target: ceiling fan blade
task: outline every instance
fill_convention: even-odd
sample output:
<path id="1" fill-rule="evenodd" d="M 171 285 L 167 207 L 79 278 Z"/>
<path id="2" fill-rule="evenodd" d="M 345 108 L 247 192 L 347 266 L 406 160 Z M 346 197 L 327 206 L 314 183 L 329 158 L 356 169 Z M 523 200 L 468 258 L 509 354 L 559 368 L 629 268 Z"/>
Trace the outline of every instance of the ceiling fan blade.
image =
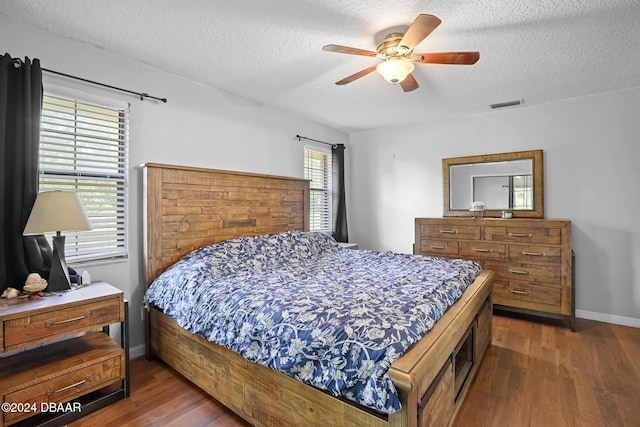
<path id="1" fill-rule="evenodd" d="M 432 15 L 426 14 L 420 14 L 414 21 L 405 33 L 398 46 L 404 46 L 411 50 L 423 40 L 441 23 L 440 19 Z"/>
<path id="2" fill-rule="evenodd" d="M 338 45 L 332 44 L 328 44 L 330 45 L 325 45 L 322 49 L 325 51 L 332 52 L 349 54 L 375 57 L 377 54 L 377 52 L 370 51 L 356 48 Z"/>
<path id="3" fill-rule="evenodd" d="M 416 53 L 415 56 L 422 56 L 423 59 L 415 62 L 422 63 L 447 64 L 460 65 L 471 65 L 476 63 L 479 59 L 479 52 L 443 52 L 439 53 Z"/>
<path id="4" fill-rule="evenodd" d="M 374 65 L 349 76 L 335 83 L 337 85 L 344 85 L 354 81 L 372 72 L 376 69 L 377 65 Z"/>
<path id="5" fill-rule="evenodd" d="M 408 74 L 406 78 L 400 82 L 400 86 L 401 86 L 404 92 L 409 92 L 414 90 L 418 88 L 419 86 L 416 80 L 412 74 Z"/>

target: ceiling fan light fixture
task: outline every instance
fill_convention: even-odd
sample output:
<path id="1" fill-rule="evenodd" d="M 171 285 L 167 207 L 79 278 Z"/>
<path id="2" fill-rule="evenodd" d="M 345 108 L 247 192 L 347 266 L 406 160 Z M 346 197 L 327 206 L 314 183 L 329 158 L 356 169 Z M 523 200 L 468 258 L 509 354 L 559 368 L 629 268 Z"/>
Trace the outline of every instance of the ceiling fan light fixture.
<path id="1" fill-rule="evenodd" d="M 395 85 L 399 84 L 404 92 L 411 92 L 419 87 L 418 83 L 412 73 L 415 68 L 414 64 L 442 64 L 471 65 L 476 63 L 479 59 L 479 52 L 453 52 L 415 53 L 414 48 L 436 29 L 441 22 L 440 18 L 427 14 L 420 14 L 408 28 L 405 33 L 389 33 L 382 42 L 378 44 L 375 51 L 332 44 L 323 46 L 324 51 L 371 57 L 382 60 L 377 66 L 375 64 L 335 82 L 336 85 L 345 85 L 363 77 L 376 70 L 388 82 Z"/>
<path id="2" fill-rule="evenodd" d="M 376 68 L 377 72 L 388 82 L 393 84 L 397 84 L 404 80 L 414 69 L 415 67 L 413 63 L 400 59 L 394 58 L 390 58 L 379 64 Z"/>

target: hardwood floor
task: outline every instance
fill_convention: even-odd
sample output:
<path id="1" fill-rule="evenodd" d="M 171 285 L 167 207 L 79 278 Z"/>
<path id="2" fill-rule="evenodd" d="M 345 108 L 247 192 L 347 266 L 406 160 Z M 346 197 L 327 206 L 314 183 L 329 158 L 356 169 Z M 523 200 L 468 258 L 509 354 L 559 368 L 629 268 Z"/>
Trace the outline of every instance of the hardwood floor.
<path id="1" fill-rule="evenodd" d="M 131 396 L 67 425 L 71 427 L 114 427 L 127 426 L 154 427 L 158 426 L 185 427 L 211 426 L 220 427 L 241 427 L 250 426 L 243 419 L 231 412 L 158 359 L 148 361 L 144 357 L 131 361 Z"/>
<path id="2" fill-rule="evenodd" d="M 582 427 L 617 426 L 640 426 L 640 329 L 579 319 L 575 334 L 566 328 L 494 315 L 493 345 L 483 363 L 469 396 L 456 420 L 455 426 L 578 426 Z"/>
<path id="3" fill-rule="evenodd" d="M 454 423 L 455 427 L 485 426 L 532 427 L 562 427 L 640 426 L 640 329 L 579 319 L 575 334 L 564 326 L 494 315 L 493 342 L 458 416 Z M 131 397 L 71 424 L 70 427 L 93 426 L 200 426 L 233 427 L 249 425 L 185 380 L 161 362 L 139 359 L 132 362 L 132 393 Z"/>

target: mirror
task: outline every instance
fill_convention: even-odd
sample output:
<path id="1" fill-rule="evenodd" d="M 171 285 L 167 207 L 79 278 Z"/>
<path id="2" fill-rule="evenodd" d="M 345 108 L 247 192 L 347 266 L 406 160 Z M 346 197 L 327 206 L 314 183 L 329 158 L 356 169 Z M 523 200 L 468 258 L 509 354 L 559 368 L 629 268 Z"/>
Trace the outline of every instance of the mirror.
<path id="1" fill-rule="evenodd" d="M 444 216 L 471 216 L 469 209 L 473 201 L 482 201 L 486 205 L 484 217 L 500 217 L 503 211 L 512 211 L 513 217 L 544 218 L 543 199 L 543 155 L 542 150 L 527 151 L 442 159 L 443 176 Z"/>

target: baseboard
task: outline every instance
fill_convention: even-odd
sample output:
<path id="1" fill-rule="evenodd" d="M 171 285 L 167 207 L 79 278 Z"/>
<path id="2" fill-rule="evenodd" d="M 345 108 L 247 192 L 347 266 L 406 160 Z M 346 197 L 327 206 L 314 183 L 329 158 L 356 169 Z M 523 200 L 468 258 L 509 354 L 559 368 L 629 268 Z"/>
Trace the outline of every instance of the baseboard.
<path id="1" fill-rule="evenodd" d="M 602 313 L 594 312 L 583 310 L 575 310 L 576 317 L 581 318 L 615 324 L 634 327 L 640 328 L 640 319 Z"/>
<path id="2" fill-rule="evenodd" d="M 130 347 L 129 351 L 129 355 L 130 359 L 134 359 L 145 356 L 146 355 L 146 351 L 145 344 L 144 344 L 133 347 Z"/>

